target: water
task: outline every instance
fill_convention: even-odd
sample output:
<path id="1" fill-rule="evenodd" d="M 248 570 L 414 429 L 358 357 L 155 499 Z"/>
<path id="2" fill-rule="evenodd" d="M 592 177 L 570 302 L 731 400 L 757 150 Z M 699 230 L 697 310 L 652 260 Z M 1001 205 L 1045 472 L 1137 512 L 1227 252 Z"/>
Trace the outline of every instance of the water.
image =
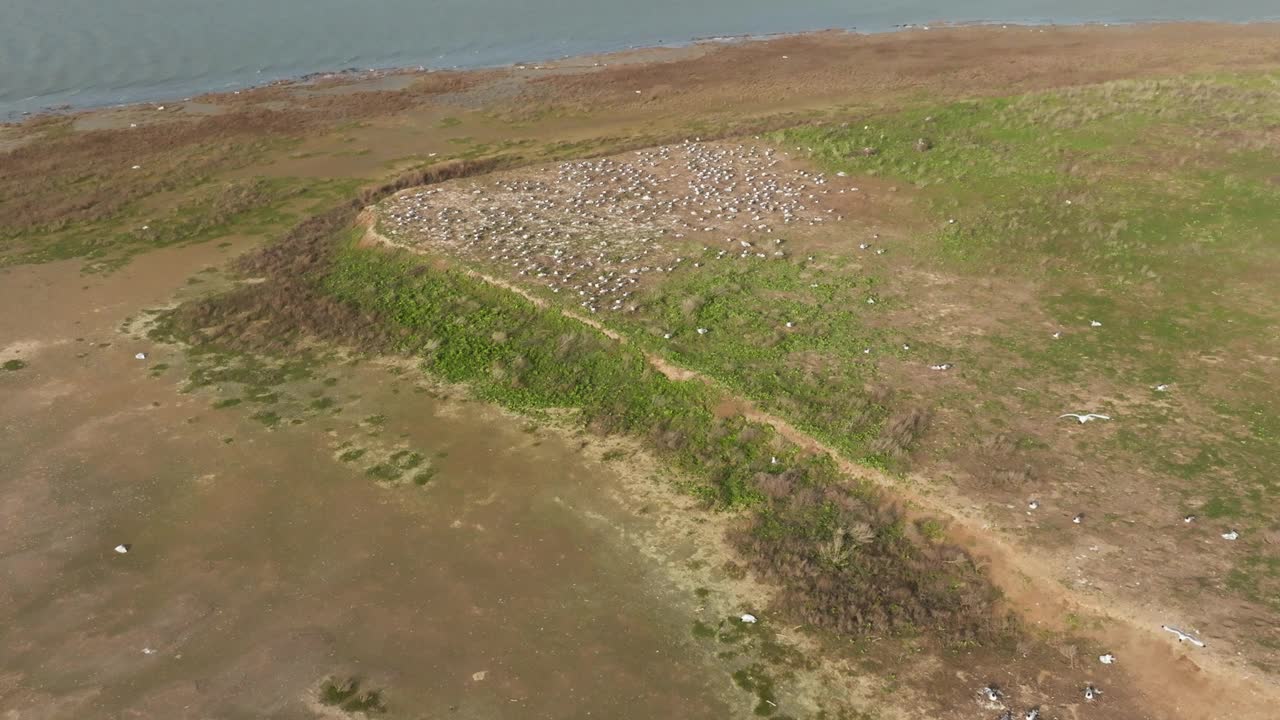
<path id="1" fill-rule="evenodd" d="M 0 5 L 0 117 L 62 105 L 84 107 L 179 97 L 205 91 L 232 89 L 323 70 L 426 65 L 430 67 L 476 67 L 684 41 L 704 36 L 749 35 L 831 28 L 885 31 L 899 24 L 945 21 L 1071 22 L 1205 19 L 1239 21 L 1280 18 L 1276 0 L 1073 0 L 733 0 L 109 0 L 1 0 Z"/>

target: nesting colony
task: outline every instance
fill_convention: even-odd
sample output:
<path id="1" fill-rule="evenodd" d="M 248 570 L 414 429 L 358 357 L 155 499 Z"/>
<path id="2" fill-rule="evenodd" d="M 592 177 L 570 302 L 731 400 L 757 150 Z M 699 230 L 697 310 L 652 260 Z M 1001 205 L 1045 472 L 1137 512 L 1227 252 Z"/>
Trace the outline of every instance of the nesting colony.
<path id="1" fill-rule="evenodd" d="M 685 142 L 602 159 L 567 162 L 554 166 L 409 190 L 390 199 L 380 211 L 383 234 L 402 245 L 447 253 L 490 266 L 498 265 L 522 279 L 543 285 L 553 293 L 567 294 L 589 312 L 623 309 L 646 278 L 715 260 L 780 258 L 787 256 L 779 230 L 794 225 L 814 226 L 840 219 L 823 199 L 846 190 L 832 188 L 822 174 L 786 168 L 782 156 L 772 148 L 746 144 Z"/>

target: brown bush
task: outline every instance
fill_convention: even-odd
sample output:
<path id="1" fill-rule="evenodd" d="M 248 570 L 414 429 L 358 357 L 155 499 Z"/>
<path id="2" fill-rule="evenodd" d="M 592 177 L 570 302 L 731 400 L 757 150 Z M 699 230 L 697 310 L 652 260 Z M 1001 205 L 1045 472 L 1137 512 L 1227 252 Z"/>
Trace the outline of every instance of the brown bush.
<path id="1" fill-rule="evenodd" d="M 932 413 L 926 408 L 915 406 L 904 409 L 891 416 L 880 433 L 871 445 L 872 452 L 887 458 L 901 461 L 907 457 L 914 443 L 927 429 Z"/>

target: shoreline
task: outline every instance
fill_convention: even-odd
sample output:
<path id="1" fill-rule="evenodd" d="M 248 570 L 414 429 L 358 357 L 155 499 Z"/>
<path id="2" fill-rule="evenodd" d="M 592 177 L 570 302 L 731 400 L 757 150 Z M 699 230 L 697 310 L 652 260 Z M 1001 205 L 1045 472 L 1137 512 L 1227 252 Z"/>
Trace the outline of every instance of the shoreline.
<path id="1" fill-rule="evenodd" d="M 857 26 L 816 28 L 792 32 L 749 33 L 705 36 L 601 49 L 584 53 L 551 57 L 541 56 L 514 62 L 432 66 L 424 63 L 381 66 L 362 68 L 354 66 L 338 69 L 319 69 L 304 73 L 282 76 L 256 83 L 220 82 L 216 88 L 194 85 L 184 93 L 141 92 L 138 97 L 118 102 L 46 105 L 34 110 L 0 109 L 0 127 L 19 126 L 32 119 L 60 115 L 71 116 L 83 113 L 123 110 L 156 103 L 172 104 L 195 101 L 202 98 L 256 91 L 267 88 L 300 88 L 320 82 L 333 81 L 346 85 L 375 81 L 390 77 L 439 73 L 473 73 L 518 69 L 533 65 L 543 70 L 566 62 L 599 60 L 637 53 L 645 55 L 704 46 L 734 45 L 835 33 L 858 36 L 876 36 L 915 31 L 950 30 L 983 30 L 997 27 L 1010 28 L 1072 30 L 1106 28 L 1135 28 L 1203 25 L 1243 27 L 1261 25 L 1280 24 L 1279 16 L 1239 21 L 1202 19 L 1153 20 L 1149 19 L 1111 20 L 1094 19 L 1050 20 L 1015 20 L 945 21 L 897 24 L 881 29 L 868 29 Z M 19 103 L 41 96 L 32 96 L 14 102 Z M 657 58 L 642 58 L 640 62 L 649 62 Z"/>

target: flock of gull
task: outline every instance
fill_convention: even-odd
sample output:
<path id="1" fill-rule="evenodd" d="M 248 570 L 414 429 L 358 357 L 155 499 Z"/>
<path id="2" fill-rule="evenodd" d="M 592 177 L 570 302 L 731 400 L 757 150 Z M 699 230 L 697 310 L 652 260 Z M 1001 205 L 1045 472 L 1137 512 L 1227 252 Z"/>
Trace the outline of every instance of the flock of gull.
<path id="1" fill-rule="evenodd" d="M 622 310 L 646 276 L 672 272 L 685 263 L 695 266 L 718 260 L 763 260 L 787 257 L 783 240 L 774 233 L 788 226 L 817 226 L 840 219 L 828 198 L 851 190 L 831 187 L 823 174 L 785 168 L 782 155 L 769 147 L 689 141 L 630 153 L 622 157 L 568 162 L 491 181 L 455 181 L 399 195 L 385 205 L 380 226 L 395 243 L 420 245 L 503 267 L 556 293 L 569 293 L 586 311 Z"/>

